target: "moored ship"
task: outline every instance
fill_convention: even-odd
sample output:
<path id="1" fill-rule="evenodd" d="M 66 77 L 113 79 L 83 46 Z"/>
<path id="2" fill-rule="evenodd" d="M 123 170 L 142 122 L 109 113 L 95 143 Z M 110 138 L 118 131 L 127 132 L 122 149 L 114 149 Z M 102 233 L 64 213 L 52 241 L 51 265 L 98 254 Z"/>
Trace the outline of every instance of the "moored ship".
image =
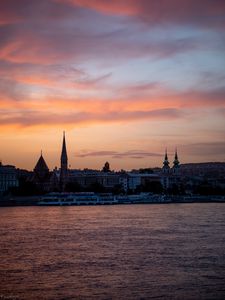
<path id="1" fill-rule="evenodd" d="M 169 202 L 164 196 L 160 195 L 156 195 L 148 193 L 143 193 L 136 195 L 114 195 L 110 193 L 95 194 L 94 192 L 80 192 L 78 193 L 50 193 L 43 196 L 41 198 L 38 202 L 38 205 L 49 206 L 53 205 L 54 206 L 77 205 L 92 205 L 123 204 L 154 203 L 158 203 Z"/>
<path id="2" fill-rule="evenodd" d="M 81 192 L 79 193 L 50 193 L 45 195 L 41 197 L 40 202 L 39 200 L 38 205 L 57 205 L 61 206 L 66 205 L 89 205 L 108 204 L 112 204 L 116 203 L 116 199 L 113 195 L 109 194 L 98 195 L 93 192 Z"/>

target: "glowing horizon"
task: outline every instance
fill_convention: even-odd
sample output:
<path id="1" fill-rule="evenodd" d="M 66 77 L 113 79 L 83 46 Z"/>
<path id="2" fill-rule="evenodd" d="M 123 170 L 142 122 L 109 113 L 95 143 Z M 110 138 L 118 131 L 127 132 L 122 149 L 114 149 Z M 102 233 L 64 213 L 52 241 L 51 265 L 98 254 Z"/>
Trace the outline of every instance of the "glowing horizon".
<path id="1" fill-rule="evenodd" d="M 106 1 L 100 0 L 20 0 L 2 0 L 0 4 L 0 135 L 1 140 L 0 158 L 4 164 L 13 164 L 21 168 L 33 169 L 39 156 L 41 150 L 50 169 L 59 164 L 62 136 L 62 132 L 66 129 L 69 163 L 72 168 L 92 168 L 101 169 L 105 161 L 109 161 L 113 170 L 161 166 L 166 146 L 172 163 L 175 147 L 177 146 L 180 162 L 225 161 L 225 54 L 225 3 L 221 0 L 202 0 L 198 1 L 190 0 L 151 1 L 117 0 Z"/>

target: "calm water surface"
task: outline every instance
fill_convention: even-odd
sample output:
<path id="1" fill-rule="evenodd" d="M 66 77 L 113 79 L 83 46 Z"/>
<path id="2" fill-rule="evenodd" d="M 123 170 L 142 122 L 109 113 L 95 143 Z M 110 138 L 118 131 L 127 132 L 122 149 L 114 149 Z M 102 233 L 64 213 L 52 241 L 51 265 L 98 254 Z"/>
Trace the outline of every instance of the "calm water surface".
<path id="1" fill-rule="evenodd" d="M 225 299 L 225 204 L 170 204 L 168 205 L 139 205 L 76 207 L 26 207 L 0 208 L 0 299 L 65 299 Z"/>

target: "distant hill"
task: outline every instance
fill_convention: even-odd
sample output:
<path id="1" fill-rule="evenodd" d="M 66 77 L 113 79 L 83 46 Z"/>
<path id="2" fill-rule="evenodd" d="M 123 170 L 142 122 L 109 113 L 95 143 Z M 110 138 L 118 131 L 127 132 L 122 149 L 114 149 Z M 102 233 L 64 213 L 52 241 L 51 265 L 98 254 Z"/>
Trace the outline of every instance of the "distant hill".
<path id="1" fill-rule="evenodd" d="M 224 177 L 225 175 L 225 162 L 205 162 L 203 163 L 193 163 L 181 164 L 180 167 L 181 173 L 184 175 L 203 176 L 216 177 Z"/>
<path id="2" fill-rule="evenodd" d="M 183 168 L 195 167 L 199 168 L 200 166 L 200 168 L 209 167 L 225 167 L 225 162 L 205 162 L 201 163 L 191 163 L 181 164 L 180 166 Z"/>

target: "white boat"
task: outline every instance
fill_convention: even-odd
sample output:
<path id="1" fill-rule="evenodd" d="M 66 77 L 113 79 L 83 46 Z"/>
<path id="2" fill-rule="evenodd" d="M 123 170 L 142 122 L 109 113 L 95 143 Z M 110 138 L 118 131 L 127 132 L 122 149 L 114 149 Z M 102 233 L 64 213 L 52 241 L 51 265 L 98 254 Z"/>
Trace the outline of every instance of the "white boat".
<path id="1" fill-rule="evenodd" d="M 140 193 L 142 194 L 132 195 L 121 195 L 117 196 L 117 198 L 118 202 L 122 204 L 137 203 L 141 203 L 143 201 L 148 199 L 149 197 L 147 193 Z"/>
<path id="2" fill-rule="evenodd" d="M 124 204 L 128 203 L 127 204 L 131 203 L 136 204 L 141 203 L 139 204 L 150 203 L 159 203 L 170 202 L 162 195 L 147 193 L 139 193 L 141 194 L 133 195 L 123 195 L 117 196 L 118 203 Z"/>
<path id="3" fill-rule="evenodd" d="M 55 205 L 59 206 L 72 205 L 88 205 L 109 204 L 113 204 L 117 203 L 116 197 L 111 194 L 96 194 L 93 192 L 81 192 L 79 193 L 50 193 L 45 195 L 41 197 L 40 202 L 39 200 L 38 205 L 55 206 Z"/>
<path id="4" fill-rule="evenodd" d="M 40 202 L 39 200 L 38 205 L 84 205 L 88 205 L 92 204 L 93 205 L 97 203 L 98 201 L 98 196 L 93 193 L 50 193 L 41 197 Z"/>
<path id="5" fill-rule="evenodd" d="M 143 193 L 136 195 L 120 195 L 114 196 L 113 194 L 109 193 L 96 194 L 93 192 L 82 192 L 78 193 L 50 193 L 45 195 L 40 198 L 38 205 L 51 206 L 79 205 L 95 205 L 118 204 L 129 204 L 160 203 L 171 202 L 162 195 L 158 195 L 149 193 Z"/>

